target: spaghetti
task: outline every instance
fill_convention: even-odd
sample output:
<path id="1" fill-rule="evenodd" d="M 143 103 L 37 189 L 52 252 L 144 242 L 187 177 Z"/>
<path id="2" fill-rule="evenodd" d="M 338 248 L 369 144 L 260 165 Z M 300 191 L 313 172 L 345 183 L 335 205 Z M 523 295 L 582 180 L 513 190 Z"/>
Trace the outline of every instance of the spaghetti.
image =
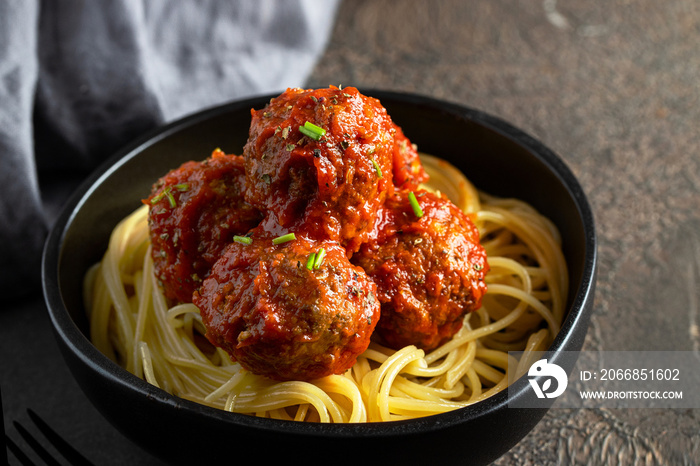
<path id="1" fill-rule="evenodd" d="M 528 204 L 518 200 L 497 198 L 478 191 L 457 169 L 443 160 L 421 153 L 421 160 L 431 179 L 423 188 L 442 192 L 474 219 L 491 268 L 486 277 L 488 288 L 480 309 L 465 316 L 463 326 L 450 341 L 427 353 L 410 345 L 395 351 L 372 342 L 353 367 L 341 375 L 333 375 L 308 382 L 294 381 L 277 382 L 249 372 L 231 360 L 226 352 L 208 343 L 197 306 L 185 303 L 169 308 L 153 270 L 148 229 L 148 206 L 143 206 L 127 217 L 114 229 L 104 258 L 86 273 L 84 290 L 92 342 L 105 355 L 135 375 L 176 396 L 224 410 L 277 419 L 318 422 L 351 423 L 400 420 L 431 415 L 471 405 L 507 388 L 509 366 L 524 374 L 533 353 L 547 349 L 558 332 L 564 316 L 568 287 L 568 276 L 561 248 L 561 239 L 555 226 Z M 509 356 L 508 351 L 525 351 L 519 363 Z"/>

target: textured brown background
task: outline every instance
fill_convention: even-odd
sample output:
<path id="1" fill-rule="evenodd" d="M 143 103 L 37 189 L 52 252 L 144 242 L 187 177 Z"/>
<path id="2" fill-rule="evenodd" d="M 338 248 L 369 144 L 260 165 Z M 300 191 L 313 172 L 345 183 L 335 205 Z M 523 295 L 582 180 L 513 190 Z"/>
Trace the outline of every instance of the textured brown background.
<path id="1" fill-rule="evenodd" d="M 700 363 L 700 136 L 700 78 L 700 0 L 344 0 L 329 47 L 313 73 L 309 86 L 345 85 L 420 93 L 487 111 L 523 129 L 557 152 L 578 176 L 594 209 L 599 237 L 600 264 L 594 313 L 584 350 L 694 350 Z M 595 410 L 552 409 L 534 431 L 495 463 L 500 465 L 555 464 L 700 464 L 700 410 L 601 409 Z M 41 295 L 13 304 L 14 312 L 0 312 L 0 329 L 12 332 L 32 329 L 23 348 L 1 339 L 0 348 L 3 381 L 22 383 L 3 385 L 7 427 L 12 419 L 28 421 L 23 407 L 31 406 L 48 417 L 53 427 L 99 464 L 160 464 L 106 424 L 73 382 L 60 355 L 44 343 L 53 339 Z M 30 362 L 44 361 L 40 372 Z"/>
<path id="2" fill-rule="evenodd" d="M 473 107 L 501 117 L 536 137 L 560 155 L 579 178 L 593 207 L 599 236 L 600 267 L 594 313 L 584 350 L 688 350 L 697 352 L 700 371 L 700 315 L 697 308 L 700 279 L 700 151 L 698 98 L 700 94 L 700 3 L 696 0 L 534 0 L 524 1 L 502 0 L 346 0 L 340 9 L 330 46 L 314 72 L 311 86 L 337 84 L 420 93 Z M 603 409 L 591 410 L 553 409 L 529 436 L 499 460 L 496 464 L 700 464 L 700 410 Z"/>

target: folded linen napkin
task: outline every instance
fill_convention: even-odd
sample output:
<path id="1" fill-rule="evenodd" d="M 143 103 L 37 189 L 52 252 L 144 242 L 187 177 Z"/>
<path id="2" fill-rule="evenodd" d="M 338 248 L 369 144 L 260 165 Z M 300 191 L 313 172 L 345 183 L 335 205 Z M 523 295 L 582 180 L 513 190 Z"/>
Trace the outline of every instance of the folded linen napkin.
<path id="1" fill-rule="evenodd" d="M 164 0 L 61 0 L 57 1 L 7 0 L 0 3 L 0 295 L 4 301 L 38 289 L 41 251 L 46 234 L 63 202 L 80 181 L 110 155 L 137 136 L 157 126 L 200 109 L 247 96 L 279 91 L 292 86 L 303 86 L 319 56 L 323 53 L 332 28 L 339 0 L 187 0 L 175 2 Z"/>

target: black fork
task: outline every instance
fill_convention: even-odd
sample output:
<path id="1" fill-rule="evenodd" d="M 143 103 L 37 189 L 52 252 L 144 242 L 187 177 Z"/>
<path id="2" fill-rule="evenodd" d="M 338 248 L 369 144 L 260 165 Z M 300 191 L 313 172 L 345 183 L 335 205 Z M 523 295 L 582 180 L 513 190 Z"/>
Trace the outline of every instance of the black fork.
<path id="1" fill-rule="evenodd" d="M 65 464 L 60 462 L 57 456 L 48 449 L 51 448 L 60 454 L 70 465 L 81 466 L 92 466 L 93 464 L 65 440 L 38 415 L 32 409 L 26 409 L 29 418 L 51 447 L 46 446 L 34 435 L 18 421 L 13 421 L 13 426 L 31 449 L 45 464 L 51 466 Z M 37 464 L 9 437 L 5 431 L 1 397 L 0 391 L 0 417 L 3 421 L 0 427 L 4 445 L 0 454 L 0 464 L 9 464 L 9 458 L 8 451 L 24 466 Z"/>

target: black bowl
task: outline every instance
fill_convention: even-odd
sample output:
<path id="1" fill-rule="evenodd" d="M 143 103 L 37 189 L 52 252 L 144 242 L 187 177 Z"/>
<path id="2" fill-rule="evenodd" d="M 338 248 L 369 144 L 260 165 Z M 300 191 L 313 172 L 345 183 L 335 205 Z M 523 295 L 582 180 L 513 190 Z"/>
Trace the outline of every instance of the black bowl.
<path id="1" fill-rule="evenodd" d="M 261 108 L 272 96 L 265 96 L 236 102 L 207 110 L 168 125 L 120 152 L 87 180 L 68 203 L 46 242 L 43 265 L 44 293 L 55 334 L 67 364 L 87 396 L 110 423 L 143 448 L 171 463 L 205 464 L 210 461 L 229 459 L 234 462 L 264 459 L 289 462 L 321 461 L 333 464 L 368 462 L 384 459 L 420 464 L 450 461 L 473 464 L 489 463 L 509 450 L 541 420 L 549 407 L 515 409 L 508 404 L 515 398 L 529 396 L 530 387 L 525 378 L 519 380 L 508 390 L 470 407 L 415 420 L 365 424 L 333 425 L 273 420 L 229 413 L 183 400 L 150 385 L 114 364 L 90 343 L 82 296 L 82 280 L 87 268 L 102 258 L 112 229 L 146 197 L 154 180 L 186 160 L 205 158 L 216 146 L 227 152 L 241 153 L 249 129 L 251 108 Z M 462 170 L 477 187 L 494 195 L 513 196 L 527 201 L 551 219 L 562 232 L 564 253 L 569 269 L 570 291 L 567 317 L 546 358 L 556 362 L 559 351 L 580 351 L 588 325 L 593 301 L 596 264 L 596 238 L 591 210 L 579 183 L 560 158 L 535 139 L 499 119 L 476 110 L 420 96 L 369 90 L 363 92 L 379 98 L 394 120 L 420 150 L 444 158 Z"/>

